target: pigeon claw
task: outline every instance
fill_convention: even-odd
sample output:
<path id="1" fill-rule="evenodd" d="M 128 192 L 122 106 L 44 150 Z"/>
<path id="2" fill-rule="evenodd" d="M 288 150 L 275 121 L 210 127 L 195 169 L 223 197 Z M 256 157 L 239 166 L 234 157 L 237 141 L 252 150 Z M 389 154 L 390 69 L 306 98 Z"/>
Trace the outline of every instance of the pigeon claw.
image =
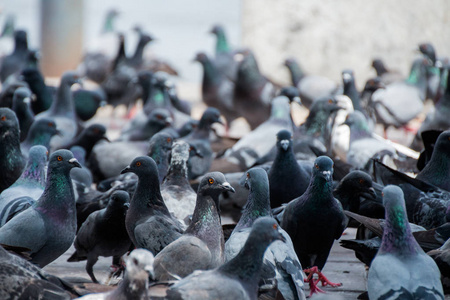
<path id="1" fill-rule="evenodd" d="M 334 283 L 330 281 L 324 276 L 322 272 L 319 271 L 318 274 L 319 277 L 317 281 L 316 280 L 316 284 L 320 281 L 323 287 L 328 285 L 332 287 L 337 287 L 342 286 L 342 283 Z"/>

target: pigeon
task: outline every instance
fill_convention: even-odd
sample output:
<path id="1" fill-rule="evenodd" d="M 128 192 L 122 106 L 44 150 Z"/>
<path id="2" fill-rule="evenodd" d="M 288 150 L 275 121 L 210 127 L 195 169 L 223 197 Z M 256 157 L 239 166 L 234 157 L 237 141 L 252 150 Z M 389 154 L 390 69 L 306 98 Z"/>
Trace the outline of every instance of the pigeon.
<path id="1" fill-rule="evenodd" d="M 106 95 L 103 90 L 98 88 L 94 90 L 83 89 L 79 89 L 73 92 L 73 96 L 76 113 L 78 118 L 83 121 L 87 121 L 94 117 L 99 107 L 104 105 L 106 102 Z"/>
<path id="2" fill-rule="evenodd" d="M 310 177 L 310 172 L 300 167 L 295 158 L 293 147 L 292 133 L 287 130 L 281 130 L 277 135 L 277 140 L 276 144 L 277 148 L 277 155 L 268 173 L 268 176 L 270 184 L 270 204 L 272 208 L 278 207 L 287 202 L 302 195 L 307 189 Z M 294 186 L 291 180 L 295 180 L 297 182 Z"/>
<path id="3" fill-rule="evenodd" d="M 177 91 L 176 85 L 171 82 L 167 82 L 166 85 L 167 85 L 169 97 L 174 108 L 182 113 L 187 115 L 190 116 L 192 112 L 192 105 L 189 101 L 185 100 L 179 98 Z"/>
<path id="4" fill-rule="evenodd" d="M 72 298 L 70 294 L 65 291 L 66 287 L 64 282 L 56 276 L 52 276 L 36 266 L 22 258 L 7 251 L 2 247 L 0 247 L 0 298 L 5 299 L 55 299 L 67 300 Z"/>
<path id="5" fill-rule="evenodd" d="M 45 176 L 48 154 L 48 150 L 44 146 L 36 145 L 31 148 L 26 167 L 20 177 L 9 187 L 0 194 L 0 228 L 2 226 L 16 215 L 32 205 L 39 199 L 43 192 L 45 187 Z"/>
<path id="6" fill-rule="evenodd" d="M 219 212 L 219 196 L 222 192 L 227 191 L 234 192 L 234 188 L 227 182 L 223 174 L 219 172 L 206 173 L 201 180 L 198 187 L 196 207 L 190 224 L 181 237 L 168 245 L 160 252 L 155 256 L 155 278 L 158 280 L 166 280 L 179 277 L 185 277 L 196 270 L 206 270 L 215 268 L 224 263 L 224 239 Z"/>
<path id="7" fill-rule="evenodd" d="M 51 150 L 55 150 L 68 143 L 75 137 L 78 132 L 78 123 L 74 106 L 72 94 L 70 88 L 74 83 L 79 83 L 79 77 L 74 71 L 68 71 L 63 74 L 59 88 L 58 88 L 56 97 L 51 106 L 48 110 L 36 115 L 36 120 L 43 118 L 52 118 L 57 125 L 58 130 L 60 130 L 62 135 L 60 136 L 54 136 L 50 142 Z"/>
<path id="8" fill-rule="evenodd" d="M 334 287 L 342 285 L 331 282 L 320 272 L 325 264 L 334 240 L 339 239 L 347 224 L 347 218 L 344 213 L 340 202 L 333 197 L 332 190 L 333 160 L 326 156 L 321 156 L 316 159 L 313 169 L 313 173 L 308 187 L 304 194 L 299 197 L 292 200 L 286 205 L 281 222 L 281 226 L 290 236 L 293 241 L 295 250 L 302 266 L 307 268 L 305 272 L 308 274 L 307 282 L 309 282 L 311 294 L 322 291 L 316 286 L 319 280 L 323 285 L 327 284 Z M 319 277 L 317 282 L 313 277 L 316 272 Z"/>
<path id="9" fill-rule="evenodd" d="M 225 260 L 228 261 L 237 255 L 244 245 L 250 233 L 252 225 L 258 218 L 266 216 L 273 216 L 270 209 L 269 190 L 269 181 L 266 171 L 260 168 L 256 167 L 246 171 L 245 185 L 250 191 L 249 196 L 241 217 L 239 221 L 225 245 Z M 305 299 L 303 288 L 303 284 L 304 278 L 301 266 L 296 254 L 291 240 L 288 234 L 280 227 L 279 232 L 284 236 L 285 243 L 275 242 L 271 244 L 264 254 L 263 264 L 269 269 L 276 274 L 277 287 L 285 299 Z M 267 271 L 263 272 L 262 277 L 267 281 L 266 274 Z"/>
<path id="10" fill-rule="evenodd" d="M 436 186 L 447 191 L 450 191 L 450 164 L 449 158 L 450 140 L 450 131 L 445 131 L 440 134 L 435 144 L 433 152 L 429 162 L 418 174 L 416 178 L 423 181 Z"/>
<path id="11" fill-rule="evenodd" d="M 419 157 L 417 161 L 417 170 L 422 171 L 426 164 L 430 161 L 438 136 L 444 131 L 440 130 L 428 130 L 422 132 L 421 135 L 422 142 L 424 146 L 424 148 L 421 152 Z"/>
<path id="12" fill-rule="evenodd" d="M 308 75 L 304 73 L 295 59 L 290 58 L 285 61 L 285 66 L 289 69 L 291 77 L 292 84 L 298 88 L 300 93 L 300 97 L 302 100 L 302 104 L 308 108 L 310 108 L 312 104 L 316 99 L 325 97 L 329 97 L 335 94 L 338 89 L 338 85 L 334 82 L 328 78 L 318 75 Z"/>
<path id="13" fill-rule="evenodd" d="M 435 262 L 430 257 L 426 255 L 412 236 L 410 227 L 407 221 L 403 193 L 399 187 L 393 186 L 388 186 L 383 189 L 383 203 L 386 209 L 386 227 L 383 234 L 381 246 L 375 258 L 372 262 L 368 277 L 368 294 L 370 299 L 386 299 L 386 297 L 421 299 L 444 299 L 443 289 L 440 279 L 440 272 Z"/>
<path id="14" fill-rule="evenodd" d="M 55 91 L 53 87 L 45 85 L 45 80 L 43 76 L 40 71 L 36 68 L 26 67 L 21 73 L 22 78 L 28 85 L 30 89 L 35 96 L 35 100 L 31 102 L 31 106 L 34 113 L 35 114 L 45 111 L 49 109 L 53 101 Z"/>
<path id="15" fill-rule="evenodd" d="M 216 269 L 200 272 L 196 272 L 176 283 L 167 290 L 167 299 L 181 299 L 185 300 L 192 299 L 200 300 L 213 299 L 232 300 L 236 299 L 249 300 L 254 300 L 258 299 L 258 283 L 263 265 L 263 256 L 268 246 L 274 241 L 279 240 L 284 241 L 284 237 L 279 230 L 279 226 L 273 218 L 267 217 L 262 217 L 254 222 L 252 229 L 245 244 L 239 253 L 231 260 Z"/>
<path id="16" fill-rule="evenodd" d="M 450 276 L 449 267 L 449 254 L 450 240 L 449 238 L 440 248 L 432 250 L 427 253 L 435 262 L 439 269 L 441 273 L 441 280 L 445 294 L 449 294 L 450 287 L 448 281 Z"/>
<path id="17" fill-rule="evenodd" d="M 25 159 L 21 152 L 20 145 L 20 140 L 19 123 L 15 114 L 10 108 L 0 108 L 0 168 L 2 171 L 0 178 L 0 193 L 14 183 L 20 176 L 26 164 Z"/>
<path id="18" fill-rule="evenodd" d="M 31 91 L 27 88 L 21 87 L 15 90 L 13 100 L 12 109 L 15 113 L 17 117 L 19 122 L 20 134 L 20 142 L 24 141 L 27 136 L 30 127 L 34 121 L 34 114 L 30 107 L 31 95 Z"/>
<path id="19" fill-rule="evenodd" d="M 231 50 L 225 33 L 225 29 L 220 25 L 214 25 L 210 32 L 216 36 L 215 54 L 215 58 L 213 62 L 215 66 L 221 74 L 232 80 L 236 80 L 238 63 L 234 58 L 234 51 Z"/>
<path id="20" fill-rule="evenodd" d="M 199 123 L 198 127 L 193 130 L 192 133 L 180 139 L 186 142 L 195 147 L 201 155 L 203 157 L 195 156 L 191 157 L 188 164 L 189 179 L 193 179 L 204 174 L 209 171 L 213 158 L 213 152 L 211 148 L 211 144 L 209 138 L 210 134 L 212 130 L 212 124 L 217 123 L 223 124 L 220 118 L 220 112 L 216 108 L 208 107 L 203 113 Z"/>
<path id="21" fill-rule="evenodd" d="M 430 130 L 450 130 L 450 121 L 448 118 L 450 111 L 450 76 L 447 76 L 447 82 L 445 92 L 436 104 L 433 113 L 429 114 L 421 125 L 414 138 L 411 144 L 411 149 L 419 150 L 423 148 L 423 145 L 421 137 L 422 132 Z"/>
<path id="22" fill-rule="evenodd" d="M 358 111 L 355 111 L 348 115 L 344 124 L 350 127 L 350 143 L 347 155 L 347 162 L 357 169 L 368 169 L 371 163 L 370 159 L 378 153 L 385 151 L 391 156 L 396 156 L 396 149 L 386 141 L 377 139 L 373 136 L 366 119 L 362 113 Z"/>
<path id="23" fill-rule="evenodd" d="M 154 277 L 153 265 L 154 257 L 152 253 L 145 249 L 135 249 L 130 254 L 126 261 L 126 269 L 123 281 L 119 285 L 116 289 L 107 293 L 91 294 L 86 295 L 76 299 L 87 300 L 97 300 L 118 299 L 122 300 L 141 299 L 148 299 L 148 294 L 149 278 L 153 279 Z"/>
<path id="24" fill-rule="evenodd" d="M 12 75 L 20 73 L 25 66 L 26 61 L 29 52 L 28 48 L 27 35 L 26 31 L 22 30 L 17 30 L 14 34 L 14 40 L 15 44 L 13 52 L 2 59 L 2 63 L 0 69 L 0 80 L 3 85 L 8 77 Z"/>
<path id="25" fill-rule="evenodd" d="M 164 179 L 161 186 L 161 193 L 168 209 L 177 219 L 185 221 L 184 220 L 193 214 L 196 202 L 197 195 L 190 185 L 188 179 L 187 166 L 187 162 L 189 158 L 190 145 L 183 141 L 177 141 L 172 146 L 170 166 Z"/>
<path id="26" fill-rule="evenodd" d="M 203 68 L 202 91 L 202 101 L 208 106 L 217 108 L 225 117 L 228 126 L 239 116 L 233 106 L 233 98 L 234 84 L 219 68 L 205 53 L 201 52 L 196 55 L 195 60 L 201 64 Z"/>
<path id="27" fill-rule="evenodd" d="M 80 167 L 80 165 L 69 150 L 62 149 L 54 152 L 50 157 L 47 175 L 47 180 L 44 192 L 34 205 L 16 216 L 0 228 L 0 243 L 7 245 L 22 247 L 30 249 L 31 261 L 41 267 L 45 266 L 53 261 L 65 252 L 71 245 L 75 237 L 76 227 L 76 214 L 74 193 L 69 173 L 73 167 Z"/>
<path id="28" fill-rule="evenodd" d="M 125 222 L 127 231 L 134 245 L 139 248 L 145 248 L 153 253 L 158 254 L 162 249 L 175 240 L 180 237 L 183 231 L 181 223 L 170 214 L 165 204 L 161 195 L 157 166 L 154 160 L 147 156 L 141 156 L 135 158 L 121 173 L 132 172 L 139 176 L 138 182 L 135 193 L 131 199 L 129 209 L 126 216 Z"/>
<path id="29" fill-rule="evenodd" d="M 380 58 L 376 58 L 372 60 L 372 67 L 376 70 L 376 74 L 379 79 L 384 85 L 388 85 L 394 82 L 395 82 L 403 80 L 403 77 L 399 72 L 388 69 L 386 67 L 382 59 Z"/>
<path id="30" fill-rule="evenodd" d="M 438 92 L 439 86 L 439 70 L 437 66 L 437 62 L 438 62 L 435 50 L 433 45 L 429 43 L 422 43 L 418 45 L 418 50 L 431 62 L 427 67 L 426 77 L 427 81 L 426 98 L 434 101 Z"/>
<path id="31" fill-rule="evenodd" d="M 37 145 L 41 145 L 49 149 L 50 147 L 50 143 L 51 139 L 54 135 L 61 134 L 59 130 L 57 129 L 56 124 L 52 119 L 47 118 L 43 118 L 38 120 L 34 121 L 29 130 L 27 137 L 20 145 L 21 150 L 24 156 L 28 156 L 30 151 L 31 147 Z"/>
<path id="32" fill-rule="evenodd" d="M 352 100 L 353 108 L 364 113 L 364 112 L 361 106 L 361 101 L 359 93 L 356 88 L 354 75 L 353 70 L 344 70 L 343 72 L 342 70 L 343 88 L 343 94 L 347 96 Z"/>
<path id="33" fill-rule="evenodd" d="M 82 168 L 75 168 L 71 170 L 70 174 L 71 178 L 74 183 L 74 188 L 76 193 L 76 201 L 78 204 L 78 199 L 80 195 L 77 194 L 80 189 L 90 189 L 93 183 L 93 176 L 91 171 L 87 168 L 85 164 L 86 160 L 86 153 L 85 149 L 80 146 L 75 145 L 69 149 L 73 154 L 80 164 Z"/>
<path id="34" fill-rule="evenodd" d="M 93 148 L 96 144 L 98 142 L 102 140 L 109 141 L 106 135 L 106 130 L 105 126 L 101 124 L 93 123 L 81 131 L 81 133 L 76 136 L 76 138 L 69 143 L 61 147 L 65 149 L 69 149 L 75 146 L 79 146 L 83 148 L 86 152 L 86 158 L 89 159 L 91 153 Z"/>
<path id="35" fill-rule="evenodd" d="M 168 110 L 164 108 L 155 108 L 149 115 L 145 124 L 141 127 L 132 127 L 127 130 L 122 132 L 118 140 L 131 141 L 137 141 L 148 140 L 158 132 L 172 124 L 172 118 Z"/>
<path id="36" fill-rule="evenodd" d="M 110 199 L 106 208 L 92 213 L 83 224 L 78 232 L 74 245 L 76 250 L 67 261 L 71 262 L 87 260 L 86 266 L 86 270 L 93 282 L 98 283 L 93 271 L 93 267 L 100 256 L 108 257 L 113 256 L 113 265 L 118 265 L 120 258 L 131 248 L 131 241 L 128 235 L 125 225 L 125 217 L 129 204 L 129 196 L 127 192 L 123 191 L 117 191 L 112 194 Z"/>
<path id="37" fill-rule="evenodd" d="M 276 143 L 276 134 L 282 129 L 293 131 L 293 126 L 292 121 L 290 118 L 290 109 L 289 100 L 285 95 L 274 98 L 271 104 L 271 114 L 270 118 L 249 133 L 245 135 L 230 149 L 225 152 L 224 159 L 240 166 L 242 170 L 246 170 L 252 166 L 261 158 L 269 153 Z"/>
<path id="38" fill-rule="evenodd" d="M 244 56 L 238 67 L 237 76 L 235 84 L 235 88 L 233 94 L 233 105 L 239 116 L 244 117 L 249 124 L 252 130 L 268 119 L 270 116 L 271 101 L 275 95 L 275 86 L 265 77 L 260 73 L 258 65 L 253 53 L 249 50 L 244 52 Z"/>

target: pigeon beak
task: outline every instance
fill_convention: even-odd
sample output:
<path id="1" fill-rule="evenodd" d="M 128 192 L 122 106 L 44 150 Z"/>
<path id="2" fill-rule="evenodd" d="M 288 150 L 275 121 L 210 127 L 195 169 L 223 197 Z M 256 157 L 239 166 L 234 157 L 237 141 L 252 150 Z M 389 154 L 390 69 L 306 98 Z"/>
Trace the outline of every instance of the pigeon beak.
<path id="1" fill-rule="evenodd" d="M 128 166 L 124 168 L 121 172 L 121 174 L 127 173 L 132 171 L 131 170 L 130 166 Z"/>
<path id="2" fill-rule="evenodd" d="M 100 139 L 103 140 L 107 142 L 112 142 L 105 136 Z"/>
<path id="3" fill-rule="evenodd" d="M 56 129 L 56 135 L 61 136 L 59 137 L 63 137 L 64 136 L 62 132 L 60 130 Z"/>
<path id="4" fill-rule="evenodd" d="M 233 193 L 235 193 L 235 189 L 229 184 L 231 183 L 225 182 L 220 185 L 224 190 L 225 190 L 229 191 Z"/>
<path id="5" fill-rule="evenodd" d="M 174 120 L 170 117 L 169 117 L 165 119 L 165 125 L 168 126 L 172 125 L 173 121 Z"/>
<path id="6" fill-rule="evenodd" d="M 29 104 L 31 103 L 31 101 L 30 97 L 25 97 L 23 100 L 24 103 Z"/>
<path id="7" fill-rule="evenodd" d="M 285 243 L 286 243 L 286 239 L 279 230 L 278 233 L 279 234 L 277 238 L 279 240 Z"/>
<path id="8" fill-rule="evenodd" d="M 301 98 L 297 96 L 293 98 L 293 102 L 295 102 L 299 104 L 300 105 L 302 105 Z"/>
<path id="9" fill-rule="evenodd" d="M 368 200 L 372 200 L 372 201 L 376 200 L 376 196 L 377 197 L 375 189 L 372 187 L 370 187 L 366 192 L 365 190 L 362 194 L 362 197 Z"/>
<path id="10" fill-rule="evenodd" d="M 332 179 L 332 175 L 331 171 L 322 171 L 322 174 L 324 178 L 328 181 Z"/>
<path id="11" fill-rule="evenodd" d="M 196 148 L 195 152 L 195 156 L 199 157 L 200 158 L 204 158 L 203 154 L 201 154 Z"/>
<path id="12" fill-rule="evenodd" d="M 130 203 L 127 202 L 123 204 L 124 208 L 125 206 L 127 210 L 130 206 Z"/>
<path id="13" fill-rule="evenodd" d="M 151 265 L 147 266 L 143 269 L 147 272 L 149 276 L 150 281 L 154 281 L 155 279 L 153 266 Z"/>
<path id="14" fill-rule="evenodd" d="M 343 82 L 346 83 L 350 82 L 352 77 L 351 76 L 351 75 L 347 73 L 343 73 L 345 74 L 342 74 Z"/>
<path id="15" fill-rule="evenodd" d="M 69 163 L 73 164 L 75 168 L 76 167 L 81 168 L 81 165 L 76 158 L 71 158 L 69 161 Z"/>
<path id="16" fill-rule="evenodd" d="M 287 150 L 289 146 L 289 140 L 281 140 L 280 143 L 281 146 L 284 151 L 288 151 Z"/>

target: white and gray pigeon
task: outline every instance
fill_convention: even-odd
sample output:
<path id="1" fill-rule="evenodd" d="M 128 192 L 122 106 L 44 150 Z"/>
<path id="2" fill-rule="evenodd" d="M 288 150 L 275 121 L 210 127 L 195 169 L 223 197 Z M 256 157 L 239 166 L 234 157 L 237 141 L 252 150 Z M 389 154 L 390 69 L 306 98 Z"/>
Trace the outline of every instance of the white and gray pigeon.
<path id="1" fill-rule="evenodd" d="M 44 146 L 36 145 L 31 148 L 30 151 L 28 161 L 23 173 L 11 186 L 3 191 L 0 195 L 0 228 L 15 216 L 35 203 L 43 193 L 46 181 L 45 175 L 48 157 L 48 150 Z"/>
<path id="2" fill-rule="evenodd" d="M 276 240 L 284 241 L 284 236 L 280 233 L 278 225 L 274 219 L 269 217 L 261 217 L 253 224 L 251 232 L 244 246 L 234 258 L 216 269 L 196 272 L 176 283 L 167 290 L 167 299 L 176 300 L 205 300 L 210 299 L 233 300 L 237 299 L 244 300 L 254 300 L 258 299 L 258 284 L 263 263 L 263 259 L 264 253 L 269 245 Z"/>
<path id="3" fill-rule="evenodd" d="M 75 167 L 80 167 L 80 165 L 69 150 L 62 149 L 54 152 L 50 157 L 47 175 L 47 180 L 44 192 L 34 205 L 16 216 L 12 219 L 0 229 L 0 243 L 6 245 L 26 248 L 30 249 L 31 262 L 41 267 L 43 267 L 55 260 L 69 248 L 74 240 L 77 226 L 76 219 L 76 211 L 74 193 L 71 179 L 70 178 L 70 170 Z"/>
<path id="4" fill-rule="evenodd" d="M 135 249 L 130 254 L 126 261 L 126 268 L 125 275 L 123 280 L 116 289 L 110 292 L 106 293 L 90 294 L 76 299 L 89 300 L 133 300 L 148 299 L 148 292 L 149 278 L 153 279 L 154 275 L 153 267 L 154 257 L 152 253 L 145 249 Z"/>
<path id="5" fill-rule="evenodd" d="M 396 186 L 391 185 L 383 188 L 383 201 L 386 211 L 385 217 L 386 223 L 380 248 L 376 256 L 372 262 L 368 277 L 368 295 L 371 300 L 392 299 L 444 299 L 443 289 L 440 279 L 440 272 L 435 262 L 422 249 L 414 238 L 406 216 L 404 196 L 402 190 Z"/>
<path id="6" fill-rule="evenodd" d="M 189 184 L 188 175 L 187 162 L 189 158 L 190 150 L 190 145 L 183 141 L 177 141 L 172 146 L 170 166 L 166 176 L 163 180 L 161 187 L 161 193 L 168 209 L 177 219 L 184 221 L 193 214 L 195 207 L 197 195 L 196 193 Z"/>
<path id="7" fill-rule="evenodd" d="M 249 196 L 241 217 L 230 237 L 225 244 L 225 260 L 228 261 L 235 257 L 243 247 L 248 238 L 254 223 L 259 217 L 267 216 L 272 217 L 269 195 L 269 182 L 267 174 L 265 170 L 256 166 L 246 172 L 245 186 L 250 190 Z M 286 242 L 276 241 L 269 246 L 264 255 L 263 264 L 271 272 L 265 271 L 261 276 L 266 280 L 271 278 L 265 274 L 275 272 L 276 276 L 277 287 L 285 299 L 305 299 L 305 295 L 303 289 L 304 283 L 304 276 L 301 265 L 295 252 L 291 239 L 286 231 L 279 227 L 279 231 L 283 236 Z"/>

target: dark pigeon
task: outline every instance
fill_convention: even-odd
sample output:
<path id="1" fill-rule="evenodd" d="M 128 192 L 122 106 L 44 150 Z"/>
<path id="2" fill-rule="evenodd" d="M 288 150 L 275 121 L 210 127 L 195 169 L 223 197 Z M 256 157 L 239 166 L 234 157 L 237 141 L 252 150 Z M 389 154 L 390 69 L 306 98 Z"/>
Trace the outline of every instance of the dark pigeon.
<path id="1" fill-rule="evenodd" d="M 14 34 L 14 38 L 15 44 L 13 52 L 11 54 L 4 57 L 0 69 L 0 79 L 2 84 L 6 81 L 9 76 L 20 73 L 25 66 L 29 51 L 28 49 L 27 34 L 24 30 L 17 30 Z"/>
<path id="2" fill-rule="evenodd" d="M 309 186 L 303 195 L 293 200 L 286 205 L 281 224 L 282 228 L 289 234 L 294 243 L 294 247 L 302 266 L 307 268 L 306 273 L 309 274 L 307 279 L 310 285 L 311 294 L 322 291 L 317 286 L 313 277 L 314 273 L 318 273 L 320 281 L 324 284 L 328 284 L 332 286 L 338 286 L 342 285 L 329 282 L 321 272 L 325 264 L 334 241 L 340 238 L 347 224 L 347 218 L 344 214 L 341 204 L 332 194 L 332 185 L 333 163 L 329 157 L 323 156 L 319 156 L 314 163 L 313 172 Z"/>
<path id="3" fill-rule="evenodd" d="M 26 164 L 26 160 L 21 152 L 20 145 L 20 136 L 19 123 L 15 114 L 10 108 L 0 108 L 0 169 L 2 170 L 0 178 L 0 192 L 1 192 L 13 184 L 20 176 Z"/>
<path id="4" fill-rule="evenodd" d="M 155 276 L 157 280 L 166 280 L 179 277 L 185 277 L 196 270 L 206 270 L 215 268 L 224 263 L 224 239 L 219 212 L 219 195 L 225 191 L 235 192 L 233 188 L 226 180 L 223 174 L 219 172 L 206 173 L 200 182 L 197 194 L 197 201 L 191 223 L 182 236 L 164 248 L 155 258 Z"/>
<path id="5" fill-rule="evenodd" d="M 215 54 L 214 63 L 219 72 L 228 78 L 232 80 L 236 80 L 238 63 L 234 58 L 235 52 L 231 48 L 229 44 L 226 36 L 225 29 L 220 25 L 214 25 L 210 32 L 216 36 Z"/>
<path id="6" fill-rule="evenodd" d="M 43 76 L 39 70 L 35 68 L 28 67 L 23 70 L 21 74 L 23 79 L 28 85 L 31 90 L 35 96 L 35 100 L 31 102 L 31 105 L 34 113 L 37 114 L 44 111 L 49 109 L 52 103 L 54 98 L 54 94 L 56 91 L 54 87 L 48 86 L 45 84 L 45 80 Z"/>
<path id="7" fill-rule="evenodd" d="M 450 285 L 449 281 L 450 275 L 450 254 L 449 250 L 450 244 L 450 238 L 443 246 L 438 249 L 432 250 L 427 253 L 435 262 L 439 269 L 441 273 L 441 280 L 445 294 L 448 294 L 450 291 Z"/>
<path id="8" fill-rule="evenodd" d="M 292 132 L 285 130 L 283 130 L 277 133 L 277 141 L 276 145 L 277 149 L 277 154 L 273 163 L 270 168 L 268 175 L 270 186 L 270 204 L 272 208 L 278 207 L 287 202 L 302 195 L 307 189 L 310 177 L 310 172 L 300 167 L 296 160 L 293 149 Z M 294 180 L 297 184 L 291 184 Z"/>
<path id="9" fill-rule="evenodd" d="M 76 250 L 68 260 L 70 262 L 87 260 L 86 266 L 86 270 L 93 282 L 98 283 L 93 272 L 93 266 L 97 261 L 99 256 L 108 257 L 113 256 L 113 266 L 118 266 L 120 259 L 130 248 L 132 244 L 127 232 L 125 225 L 125 217 L 129 204 L 129 196 L 127 192 L 123 191 L 117 191 L 112 194 L 110 199 L 106 208 L 92 213 L 83 224 L 78 232 L 74 245 Z"/>
<path id="10" fill-rule="evenodd" d="M 444 299 L 439 269 L 431 258 L 425 254 L 413 237 L 411 231 L 406 214 L 403 193 L 399 187 L 393 186 L 388 186 L 383 189 L 383 202 L 386 209 L 386 227 L 383 235 L 381 247 L 376 257 L 372 262 L 368 277 L 368 294 L 370 299 L 377 300 L 395 296 L 397 299 L 410 297 L 413 299 Z"/>
<path id="11" fill-rule="evenodd" d="M 438 92 L 439 86 L 439 75 L 438 62 L 441 62 L 437 58 L 436 52 L 434 46 L 430 43 L 422 43 L 418 45 L 418 49 L 425 57 L 429 59 L 430 63 L 427 67 L 427 83 L 426 98 L 434 101 Z"/>
<path id="12" fill-rule="evenodd" d="M 180 223 L 169 212 L 164 202 L 160 192 L 160 185 L 158 175 L 157 165 L 153 159 L 147 156 L 142 156 L 134 159 L 129 166 L 124 169 L 121 173 L 132 172 L 138 176 L 138 182 L 135 193 L 131 199 L 125 222 L 128 233 L 134 245 L 139 248 L 145 248 L 153 253 L 158 254 L 162 249 L 175 240 L 180 237 L 183 231 Z"/>
<path id="13" fill-rule="evenodd" d="M 76 227 L 76 214 L 74 193 L 72 184 L 69 173 L 73 167 L 80 167 L 80 165 L 69 150 L 62 149 L 54 152 L 50 157 L 49 162 L 46 187 L 42 195 L 33 206 L 18 215 L 6 224 L 0 230 L 0 243 L 7 245 L 22 247 L 30 249 L 31 262 L 43 267 L 50 263 L 64 253 L 71 245 L 75 237 Z"/>
<path id="14" fill-rule="evenodd" d="M 44 146 L 36 145 L 31 148 L 27 164 L 21 176 L 9 187 L 0 194 L 0 228 L 2 226 L 16 215 L 34 204 L 41 196 L 44 190 L 46 181 L 45 177 L 48 155 L 48 151 Z"/>
<path id="15" fill-rule="evenodd" d="M 106 135 L 106 129 L 104 125 L 94 123 L 85 128 L 76 138 L 69 143 L 61 147 L 65 149 L 69 149 L 74 146 L 79 146 L 83 148 L 86 152 L 86 158 L 88 161 L 93 148 L 100 140 L 109 141 Z"/>
<path id="16" fill-rule="evenodd" d="M 27 137 L 20 145 L 21 150 L 24 156 L 28 156 L 30 151 L 31 147 L 37 145 L 41 145 L 49 149 L 50 145 L 51 138 L 55 135 L 60 133 L 56 126 L 56 123 L 51 119 L 47 118 L 43 118 L 33 122 L 28 133 Z"/>
<path id="17" fill-rule="evenodd" d="M 12 110 L 15 112 L 19 122 L 20 132 L 20 138 L 21 142 L 24 141 L 27 136 L 29 129 L 34 121 L 34 114 L 32 110 L 30 105 L 31 99 L 31 91 L 27 88 L 21 87 L 15 90 L 13 99 Z"/>
<path id="18" fill-rule="evenodd" d="M 106 104 L 106 95 L 102 89 L 91 90 L 83 89 L 79 89 L 73 92 L 73 96 L 75 107 L 76 113 L 78 118 L 83 121 L 87 121 L 94 117 L 99 107 L 100 107 Z"/>
<path id="19" fill-rule="evenodd" d="M 284 237 L 278 230 L 279 227 L 274 219 L 269 217 L 262 217 L 253 224 L 251 232 L 244 246 L 236 257 L 216 269 L 202 272 L 197 272 L 179 281 L 167 290 L 167 295 L 169 299 L 195 299 L 200 300 L 213 299 L 232 300 L 236 299 L 249 300 L 254 300 L 258 299 L 258 284 L 263 263 L 263 256 L 268 246 L 274 241 L 279 240 L 284 241 Z"/>
<path id="20" fill-rule="evenodd" d="M 75 110 L 72 93 L 70 89 L 72 85 L 80 82 L 79 77 L 74 71 L 68 71 L 63 74 L 59 88 L 58 88 L 56 97 L 51 106 L 48 110 L 36 115 L 36 120 L 43 118 L 50 118 L 54 120 L 57 125 L 57 129 L 61 131 L 61 136 L 54 136 L 51 141 L 51 150 L 56 150 L 72 141 L 79 131 L 79 127 Z"/>
<path id="21" fill-rule="evenodd" d="M 417 170 L 422 171 L 426 164 L 430 161 L 438 136 L 444 131 L 440 130 L 426 130 L 428 131 L 423 131 L 421 134 L 422 144 L 423 142 L 424 147 L 420 154 L 419 158 L 417 160 Z"/>
<path id="22" fill-rule="evenodd" d="M 147 140 L 163 129 L 171 125 L 173 120 L 168 110 L 163 108 L 156 108 L 151 112 L 147 118 L 146 122 L 140 126 L 128 128 L 125 132 L 123 130 L 118 140 L 133 141 L 140 141 Z"/>
<path id="23" fill-rule="evenodd" d="M 355 77 L 353 71 L 354 70 L 344 70 L 343 72 L 342 70 L 343 88 L 343 94 L 347 96 L 351 99 L 353 106 L 354 110 L 356 110 L 360 111 L 364 113 L 364 112 L 361 106 L 361 102 L 360 95 L 356 88 L 355 81 Z"/>
<path id="24" fill-rule="evenodd" d="M 384 85 L 387 85 L 392 83 L 395 82 L 403 80 L 403 76 L 398 72 L 393 70 L 388 69 L 381 58 L 376 58 L 372 60 L 372 66 L 375 70 L 377 76 Z"/>
<path id="25" fill-rule="evenodd" d="M 256 167 L 247 171 L 244 185 L 250 190 L 248 199 L 239 222 L 234 229 L 231 235 L 225 244 L 225 260 L 228 261 L 237 255 L 244 245 L 250 233 L 252 225 L 259 217 L 272 216 L 270 208 L 269 191 L 269 181 L 266 171 L 260 168 Z M 276 284 L 278 289 L 285 299 L 305 299 L 303 288 L 304 277 L 301 266 L 296 254 L 291 240 L 288 234 L 282 228 L 278 229 L 285 239 L 285 243 L 277 242 L 272 243 L 266 251 L 264 255 L 264 259 L 263 264 L 272 272 L 262 271 L 262 278 L 265 282 L 272 277 L 267 275 L 275 271 Z"/>

